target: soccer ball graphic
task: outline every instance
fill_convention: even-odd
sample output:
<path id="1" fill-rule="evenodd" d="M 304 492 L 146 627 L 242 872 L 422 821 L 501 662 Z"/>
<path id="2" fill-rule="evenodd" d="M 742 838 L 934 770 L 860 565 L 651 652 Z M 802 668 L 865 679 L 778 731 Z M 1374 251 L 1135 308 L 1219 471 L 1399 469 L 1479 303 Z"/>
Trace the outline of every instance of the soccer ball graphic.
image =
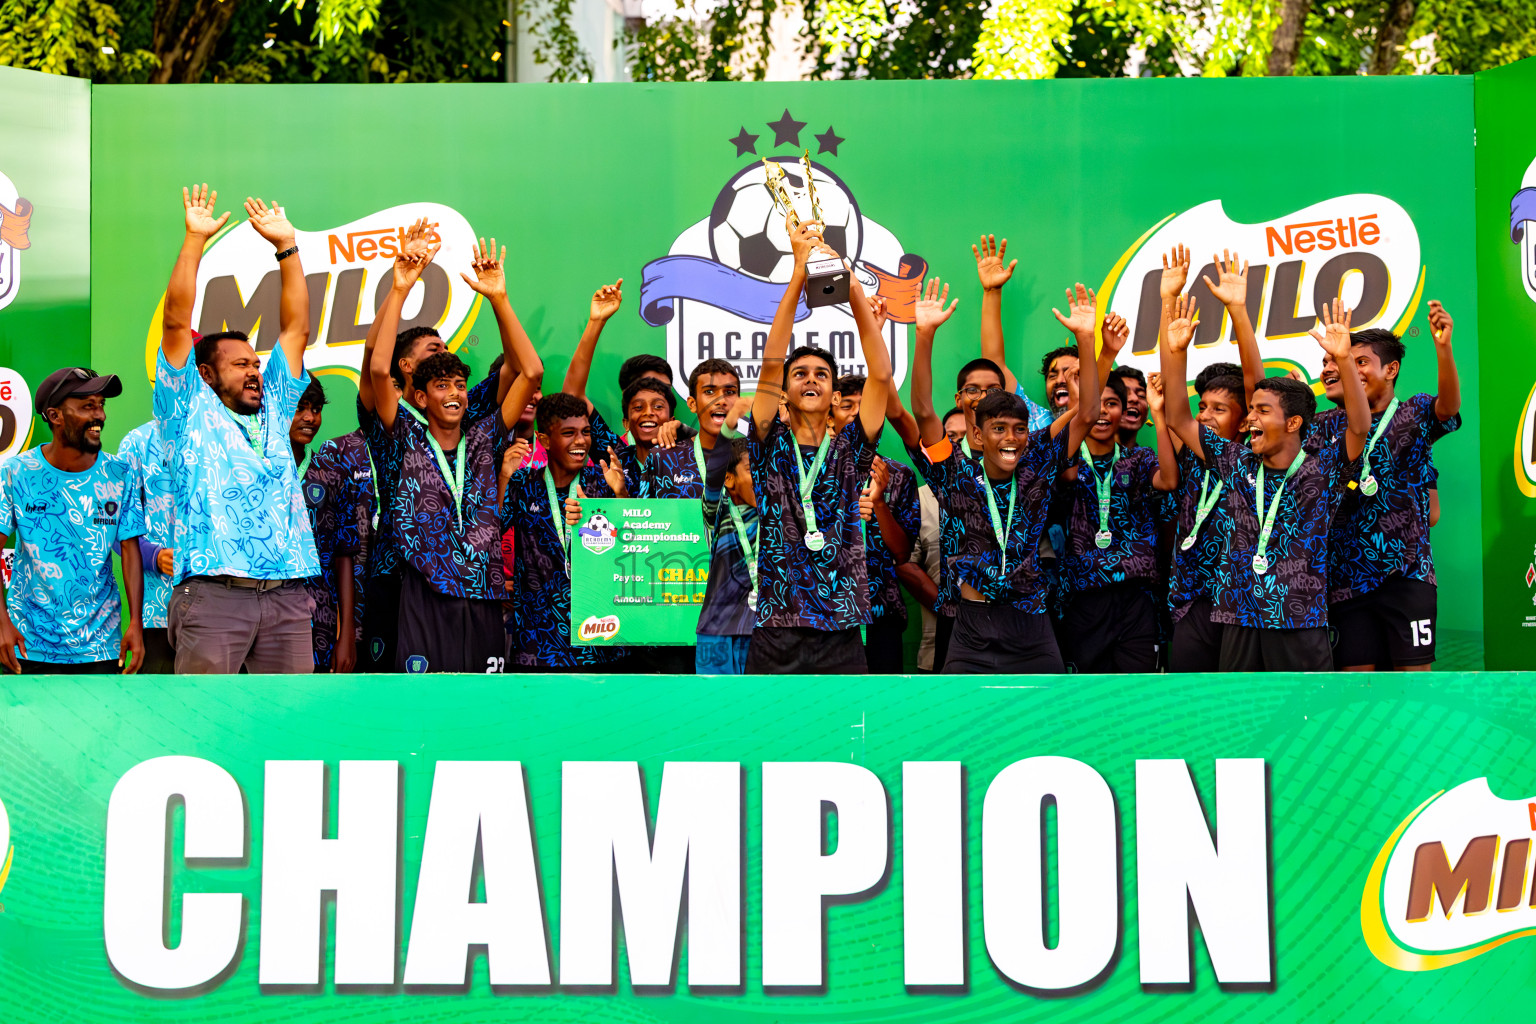
<path id="1" fill-rule="evenodd" d="M 741 170 L 720 190 L 709 216 L 708 233 L 712 258 L 755 278 L 776 283 L 787 283 L 793 270 L 793 255 L 782 215 L 765 185 L 766 171 L 759 161 Z M 814 161 L 812 167 L 817 197 L 824 215 L 825 239 L 834 250 L 856 264 L 862 247 L 861 219 L 856 201 L 841 179 Z M 784 156 L 771 158 L 776 163 L 782 164 L 791 185 L 803 185 L 803 172 L 799 157 Z"/>
<path id="2" fill-rule="evenodd" d="M 609 534 L 616 532 L 610 521 L 602 513 L 596 513 L 589 518 L 586 525 L 586 529 L 595 534 Z"/>

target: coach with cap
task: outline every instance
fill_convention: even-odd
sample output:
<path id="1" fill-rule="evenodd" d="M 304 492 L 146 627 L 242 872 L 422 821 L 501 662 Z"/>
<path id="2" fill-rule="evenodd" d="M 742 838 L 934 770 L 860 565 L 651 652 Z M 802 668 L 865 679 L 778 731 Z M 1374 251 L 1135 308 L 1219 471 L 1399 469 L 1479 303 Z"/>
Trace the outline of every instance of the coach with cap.
<path id="1" fill-rule="evenodd" d="M 102 376 L 87 368 L 69 367 L 51 373 L 37 390 L 35 407 L 51 429 L 53 441 L 17 455 L 0 466 L 0 534 L 17 538 L 15 563 L 7 601 L 0 601 L 0 664 L 14 673 L 88 673 L 137 672 L 144 658 L 141 611 L 143 582 L 140 549 L 135 541 L 146 529 L 132 465 L 101 449 L 101 431 L 105 421 L 105 400 L 122 394 L 122 384 L 116 375 Z M 113 550 L 119 550 L 129 607 L 128 628 L 122 631 L 119 592 L 112 565 Z"/>
<path id="2" fill-rule="evenodd" d="M 244 202 L 251 230 L 272 244 L 281 284 L 277 337 L 265 367 L 244 332 L 222 331 L 197 338 L 191 328 L 198 266 L 205 244 L 229 219 L 213 216 L 216 195 L 205 187 L 183 192 L 186 233 L 166 294 L 154 397 L 154 415 L 170 452 L 175 510 L 173 577 L 176 583 L 167 609 L 168 639 L 176 652 L 176 673 L 303 673 L 313 671 L 311 616 L 303 579 L 319 574 L 319 563 L 289 437 L 289 425 L 310 379 L 302 363 L 309 330 L 308 295 L 293 228 L 282 211 L 257 199 Z M 261 336 L 268 337 L 273 325 L 261 323 Z"/>

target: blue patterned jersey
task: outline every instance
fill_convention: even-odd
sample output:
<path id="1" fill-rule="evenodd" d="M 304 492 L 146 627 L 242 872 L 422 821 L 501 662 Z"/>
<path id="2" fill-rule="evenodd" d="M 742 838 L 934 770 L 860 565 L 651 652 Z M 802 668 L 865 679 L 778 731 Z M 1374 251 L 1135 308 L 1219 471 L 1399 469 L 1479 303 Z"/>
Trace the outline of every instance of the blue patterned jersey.
<path id="1" fill-rule="evenodd" d="M 946 440 L 926 450 L 914 449 L 914 456 L 941 509 L 941 603 L 948 593 L 950 601 L 958 602 L 961 581 L 974 588 L 988 599 L 1031 614 L 1045 612 L 1047 585 L 1040 566 L 1039 549 L 1066 456 L 1067 429 L 1053 437 L 1047 427 L 1030 434 L 1012 480 L 990 481 L 979 460 L 968 458 Z M 990 486 L 1008 539 L 1008 559 L 1005 573 L 985 491 Z M 1008 529 L 1008 507 L 1014 479 L 1018 486 L 1012 529 Z"/>
<path id="2" fill-rule="evenodd" d="M 1310 454 L 1285 487 L 1266 552 L 1269 568 L 1265 574 L 1255 573 L 1252 562 L 1257 549 L 1259 526 L 1256 504 L 1256 473 L 1263 461 L 1244 444 L 1226 440 L 1203 426 L 1200 434 L 1208 465 L 1222 478 L 1233 523 L 1228 557 L 1220 566 L 1212 622 L 1255 628 L 1296 629 L 1327 626 L 1328 533 L 1349 482 L 1358 474 L 1359 460 L 1348 460 L 1342 439 Z M 1286 471 L 1265 469 L 1265 515 Z"/>
<path id="3" fill-rule="evenodd" d="M 871 613 L 874 618 L 894 616 L 906 623 L 907 614 L 896 570 L 895 556 L 887 545 L 877 519 L 873 515 L 866 525 L 866 557 L 870 591 Z M 880 455 L 891 473 L 884 497 L 893 517 L 912 543 L 916 541 L 920 527 L 920 514 L 916 475 L 910 467 Z"/>
<path id="4" fill-rule="evenodd" d="M 1178 488 L 1174 493 L 1177 504 L 1177 525 L 1169 594 L 1169 605 L 1174 623 L 1179 621 L 1196 600 L 1214 601 L 1221 567 L 1228 559 L 1232 527 L 1232 517 L 1224 486 L 1195 537 L 1195 544 L 1186 550 L 1181 545 L 1193 528 L 1199 503 L 1202 484 L 1209 478 L 1207 495 L 1219 484 L 1219 475 L 1204 466 L 1185 445 L 1176 456 L 1180 475 Z"/>
<path id="5" fill-rule="evenodd" d="M 1367 497 L 1359 487 L 1348 489 L 1329 536 L 1330 554 L 1329 603 L 1336 603 L 1375 591 L 1393 574 L 1436 585 L 1430 539 L 1428 495 L 1436 480 L 1431 457 L 1432 445 L 1461 426 L 1460 414 L 1441 422 L 1435 411 L 1436 395 L 1418 394 L 1402 400 L 1386 430 L 1371 452 L 1370 471 L 1378 486 L 1375 494 Z M 1378 428 L 1384 412 L 1373 415 L 1371 434 Z"/>
<path id="6" fill-rule="evenodd" d="M 639 492 L 633 497 L 699 499 L 703 497 L 705 487 L 699 477 L 692 440 L 669 447 L 653 449 L 639 471 Z M 719 438 L 714 449 L 705 450 L 706 466 L 711 452 L 730 452 L 730 440 Z M 722 478 L 726 467 L 720 470 Z"/>
<path id="7" fill-rule="evenodd" d="M 501 527 L 516 531 L 514 578 L 508 626 L 514 663 L 521 666 L 576 668 L 603 665 L 628 655 L 628 649 L 621 646 L 574 646 L 570 643 L 571 585 L 567 556 L 551 514 L 546 483 L 547 467 L 520 469 L 511 475 L 501 507 Z M 600 467 L 588 464 L 578 478 L 584 494 L 594 498 L 613 496 Z M 557 506 L 554 511 L 564 523 L 564 502 L 570 492 L 570 487 L 556 490 Z"/>
<path id="8" fill-rule="evenodd" d="M 1160 577 L 1157 554 L 1158 522 L 1167 498 L 1152 486 L 1158 467 L 1156 450 L 1142 446 L 1122 448 L 1117 463 L 1113 452 L 1093 458 L 1093 470 L 1079 457 L 1074 460 L 1076 480 L 1062 480 L 1063 497 L 1069 502 L 1065 552 L 1059 552 L 1059 579 L 1066 592 L 1075 593 L 1132 580 L 1149 586 Z M 1100 512 L 1095 472 L 1110 475 L 1108 528 L 1113 536 L 1108 547 L 1098 548 L 1095 537 L 1100 528 Z"/>
<path id="9" fill-rule="evenodd" d="M 393 506 L 400 473 L 399 462 L 390 460 L 397 454 L 375 413 L 369 412 L 358 398 L 357 407 L 359 426 L 374 462 L 379 521 L 375 534 L 377 541 L 370 553 L 366 577 L 371 580 L 398 575 L 401 567 L 401 557 L 393 542 Z M 500 411 L 497 398 L 498 374 L 493 373 L 469 390 L 462 423 L 466 429 L 481 420 Z M 397 414 L 409 416 L 408 411 Z"/>
<path id="10" fill-rule="evenodd" d="M 463 428 L 465 468 L 461 510 L 456 508 L 453 495 L 429 443 L 427 427 L 402 407 L 388 432 L 389 450 L 388 464 L 399 469 L 391 506 L 391 540 L 404 561 L 421 574 L 438 593 L 451 597 L 499 601 L 504 597 L 500 518 L 497 507 L 497 469 L 501 452 L 511 437 L 499 416 L 484 417 Z M 457 447 L 444 451 L 450 470 L 456 471 Z"/>
<path id="11" fill-rule="evenodd" d="M 592 437 L 592 446 L 589 451 L 589 462 L 596 463 L 608 460 L 608 452 L 611 447 L 624 470 L 627 488 L 631 497 L 640 496 L 644 464 L 640 459 L 633 444 L 625 442 L 606 422 L 594 407 L 590 417 Z M 650 453 L 653 457 L 656 451 Z"/>
<path id="12" fill-rule="evenodd" d="M 720 438 L 713 449 L 704 450 L 706 477 L 701 492 L 704 520 L 712 535 L 709 577 L 697 629 L 698 634 L 710 636 L 750 636 L 756 624 L 756 613 L 748 604 L 752 584 L 739 537 L 724 498 L 723 484 L 726 473 L 732 468 L 731 445 L 728 439 Z M 759 533 L 759 514 L 756 505 L 737 506 L 750 542 L 756 543 Z M 652 453 L 652 463 L 662 453 Z M 691 459 L 692 443 L 686 447 Z"/>
<path id="13" fill-rule="evenodd" d="M 804 545 L 805 526 L 795 461 L 798 457 L 808 470 L 817 449 L 803 450 L 787 425 L 775 417 L 766 438 L 760 439 L 755 428 L 748 436 L 752 472 L 761 512 L 758 626 L 811 628 L 832 631 L 854 628 L 870 621 L 868 577 L 858 499 L 877 449 L 858 420 L 848 423 L 833 439 L 823 468 L 810 492 L 819 531 L 824 535 L 825 545 L 815 553 Z"/>
<path id="14" fill-rule="evenodd" d="M 153 396 L 155 419 L 170 451 L 175 493 L 174 572 L 176 582 L 193 575 L 227 575 L 266 580 L 301 579 L 317 574 L 319 564 L 289 439 L 290 423 L 310 379 L 308 372 L 292 376 L 281 346 L 272 351 L 262 374 L 264 396 L 259 413 L 239 418 L 222 403 L 198 372 L 191 352 L 182 368 L 171 368 L 162 350 L 157 353 L 157 381 Z M 260 452 L 253 446 L 252 435 L 263 443 Z"/>
<path id="15" fill-rule="evenodd" d="M 312 456 L 302 486 L 312 523 L 322 573 L 305 581 L 311 604 L 315 664 L 322 669 L 329 668 L 339 626 L 339 593 L 335 567 L 339 556 L 350 555 L 353 559 L 354 626 L 355 639 L 361 643 L 366 571 L 375 508 L 372 475 L 367 446 L 359 430 L 325 442 Z"/>
<path id="16" fill-rule="evenodd" d="M 18 538 L 8 607 L 13 622 L 26 641 L 26 659 L 44 662 L 74 664 L 117 659 L 121 644 L 119 595 L 112 565 L 113 546 L 139 538 L 146 530 L 133 465 L 101 451 L 90 469 L 77 473 L 60 471 L 47 462 L 38 447 L 0 463 L 0 533 Z"/>
<path id="17" fill-rule="evenodd" d="M 1015 395 L 1023 400 L 1028 410 L 1028 428 L 1031 433 L 1051 426 L 1059 414 L 1039 403 L 1026 393 L 1022 383 L 1016 383 Z"/>
<path id="18" fill-rule="evenodd" d="M 153 420 L 137 427 L 125 437 L 117 454 L 133 467 L 145 521 L 145 538 L 158 548 L 173 548 L 174 506 L 173 482 L 168 451 Z M 166 628 L 168 602 L 174 587 L 173 577 L 162 572 L 147 558 L 143 567 L 144 588 L 142 617 L 144 628 Z"/>
<path id="19" fill-rule="evenodd" d="M 951 513 L 949 503 L 944 500 L 940 486 L 930 485 L 940 512 L 940 553 L 936 600 L 934 610 L 936 614 L 953 617 L 958 613 L 959 583 L 952 568 L 959 555 L 961 543 L 966 531 L 964 519 Z M 919 446 L 908 445 L 907 452 L 926 480 L 932 481 L 930 473 L 931 460 L 926 450 Z M 980 458 L 968 454 L 968 445 L 953 447 L 953 458 L 968 463 L 973 473 L 980 473 Z M 989 530 L 991 520 L 985 520 Z"/>

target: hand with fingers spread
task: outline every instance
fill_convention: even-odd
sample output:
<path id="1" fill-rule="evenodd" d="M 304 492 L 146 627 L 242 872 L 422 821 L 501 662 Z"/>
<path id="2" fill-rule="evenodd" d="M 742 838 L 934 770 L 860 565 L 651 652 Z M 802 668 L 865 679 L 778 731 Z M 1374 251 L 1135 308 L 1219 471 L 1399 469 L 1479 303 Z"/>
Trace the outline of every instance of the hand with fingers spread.
<path id="1" fill-rule="evenodd" d="M 427 241 L 427 221 L 423 218 L 408 231 L 405 244 L 395 259 L 393 267 L 393 285 L 396 290 L 409 291 L 420 277 L 427 265 L 433 261 L 441 247 L 441 243 L 432 244 Z"/>
<path id="2" fill-rule="evenodd" d="M 1218 278 L 1214 280 L 1208 275 L 1203 278 L 1215 298 L 1229 308 L 1246 304 L 1247 286 L 1248 262 L 1242 260 L 1240 268 L 1238 256 L 1224 249 L 1220 257 L 1213 256 L 1213 261 Z"/>
<path id="3" fill-rule="evenodd" d="M 1095 330 L 1097 323 L 1096 296 L 1093 290 L 1077 282 L 1075 290 L 1070 288 L 1065 291 L 1070 314 L 1064 316 L 1058 309 L 1053 308 L 1052 312 L 1061 324 L 1075 335 L 1080 345 L 1092 345 L 1096 343 Z"/>
<path id="4" fill-rule="evenodd" d="M 229 219 L 230 212 L 215 218 L 214 211 L 217 198 L 216 190 L 211 191 L 206 183 L 199 186 L 195 184 L 191 189 L 183 188 L 183 197 L 187 234 L 207 239 L 218 233 Z"/>
<path id="5" fill-rule="evenodd" d="M 949 319 L 958 304 L 958 299 L 948 300 L 949 284 L 943 284 L 937 276 L 928 280 L 925 291 L 921 293 L 915 308 L 915 323 L 919 331 L 934 331 Z"/>
<path id="6" fill-rule="evenodd" d="M 1190 257 L 1188 247 L 1182 244 L 1178 244 L 1162 257 L 1162 269 L 1159 287 L 1160 298 L 1165 301 L 1175 298 L 1183 292 L 1189 271 Z"/>
<path id="7" fill-rule="evenodd" d="M 1324 329 L 1324 336 L 1320 341 L 1320 345 L 1326 353 L 1333 357 L 1341 372 L 1353 365 L 1350 325 L 1352 310 L 1345 308 L 1341 299 L 1335 299 L 1331 304 L 1324 302 L 1319 310 Z"/>
<path id="8" fill-rule="evenodd" d="M 1195 323 L 1197 322 L 1197 305 L 1192 295 L 1184 294 L 1172 300 L 1166 340 L 1168 346 L 1173 352 L 1186 352 L 1194 334 Z"/>
<path id="9" fill-rule="evenodd" d="M 1102 351 L 1111 361 L 1117 356 L 1129 339 L 1129 325 L 1121 314 L 1110 312 L 1105 318 L 1102 329 L 1103 346 Z"/>
<path id="10" fill-rule="evenodd" d="M 1010 280 L 1018 260 L 1005 263 L 1007 242 L 1006 238 L 999 242 L 995 235 L 981 235 L 979 245 L 972 246 L 977 265 L 978 277 L 985 291 L 999 289 Z"/>
<path id="11" fill-rule="evenodd" d="M 808 221 L 789 231 L 790 240 L 794 261 L 795 272 L 802 272 L 814 252 L 825 247 L 822 222 Z M 788 221 L 786 217 L 786 226 L 788 229 Z"/>
<path id="12" fill-rule="evenodd" d="M 253 228 L 277 250 L 282 251 L 292 247 L 295 243 L 296 232 L 283 211 L 275 202 L 269 207 L 262 199 L 248 197 L 245 201 L 244 206 Z"/>
<path id="13" fill-rule="evenodd" d="M 1428 310 L 1429 322 L 1434 342 L 1437 346 L 1450 346 L 1454 324 L 1453 319 L 1438 300 L 1430 300 Z"/>
<path id="14" fill-rule="evenodd" d="M 608 460 L 600 460 L 600 465 L 606 482 L 616 497 L 629 497 L 626 478 L 623 467 L 614 449 L 610 446 L 608 450 Z"/>
<path id="15" fill-rule="evenodd" d="M 622 277 L 613 284 L 601 286 L 594 292 L 590 306 L 589 319 L 594 322 L 605 322 L 620 308 L 622 301 Z"/>
<path id="16" fill-rule="evenodd" d="M 566 523 L 570 527 L 576 526 L 581 520 L 582 514 L 581 499 L 586 498 L 578 482 L 572 489 L 566 500 L 564 507 Z"/>
<path id="17" fill-rule="evenodd" d="M 472 289 L 489 299 L 505 297 L 507 293 L 504 271 L 505 246 L 501 247 L 498 254 L 496 239 L 492 237 L 488 248 L 484 238 L 480 238 L 471 250 L 471 263 L 475 278 L 461 272 L 461 276 Z"/>

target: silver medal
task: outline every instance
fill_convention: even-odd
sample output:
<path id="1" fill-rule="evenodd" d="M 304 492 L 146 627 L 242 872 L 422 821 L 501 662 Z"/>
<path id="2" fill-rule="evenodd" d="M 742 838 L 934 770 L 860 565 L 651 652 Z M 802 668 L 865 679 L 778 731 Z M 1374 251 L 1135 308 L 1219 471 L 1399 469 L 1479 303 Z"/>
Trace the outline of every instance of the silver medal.
<path id="1" fill-rule="evenodd" d="M 1361 480 L 1360 487 L 1361 492 L 1367 496 L 1372 496 L 1377 493 L 1378 487 L 1377 481 L 1373 475 L 1368 475 Z"/>
<path id="2" fill-rule="evenodd" d="M 823 532 L 819 530 L 807 532 L 804 536 L 803 541 L 806 548 L 814 552 L 819 551 L 825 546 L 826 541 Z"/>
<path id="3" fill-rule="evenodd" d="M 1254 572 L 1259 575 L 1263 575 L 1268 572 L 1269 564 L 1269 559 L 1263 554 L 1257 554 L 1253 557 L 1252 564 Z"/>
<path id="4" fill-rule="evenodd" d="M 755 591 L 750 593 L 746 602 L 749 609 L 755 611 L 758 606 L 758 596 Z"/>
<path id="5" fill-rule="evenodd" d="M 1196 541 L 1196 537 L 1194 534 L 1190 534 L 1183 539 L 1180 544 L 1181 550 L 1188 550 L 1192 548 Z"/>
<path id="6" fill-rule="evenodd" d="M 1095 535 L 1095 543 L 1098 548 L 1103 549 L 1108 547 L 1112 541 L 1113 535 L 1111 531 L 1106 529 L 1098 531 Z"/>

